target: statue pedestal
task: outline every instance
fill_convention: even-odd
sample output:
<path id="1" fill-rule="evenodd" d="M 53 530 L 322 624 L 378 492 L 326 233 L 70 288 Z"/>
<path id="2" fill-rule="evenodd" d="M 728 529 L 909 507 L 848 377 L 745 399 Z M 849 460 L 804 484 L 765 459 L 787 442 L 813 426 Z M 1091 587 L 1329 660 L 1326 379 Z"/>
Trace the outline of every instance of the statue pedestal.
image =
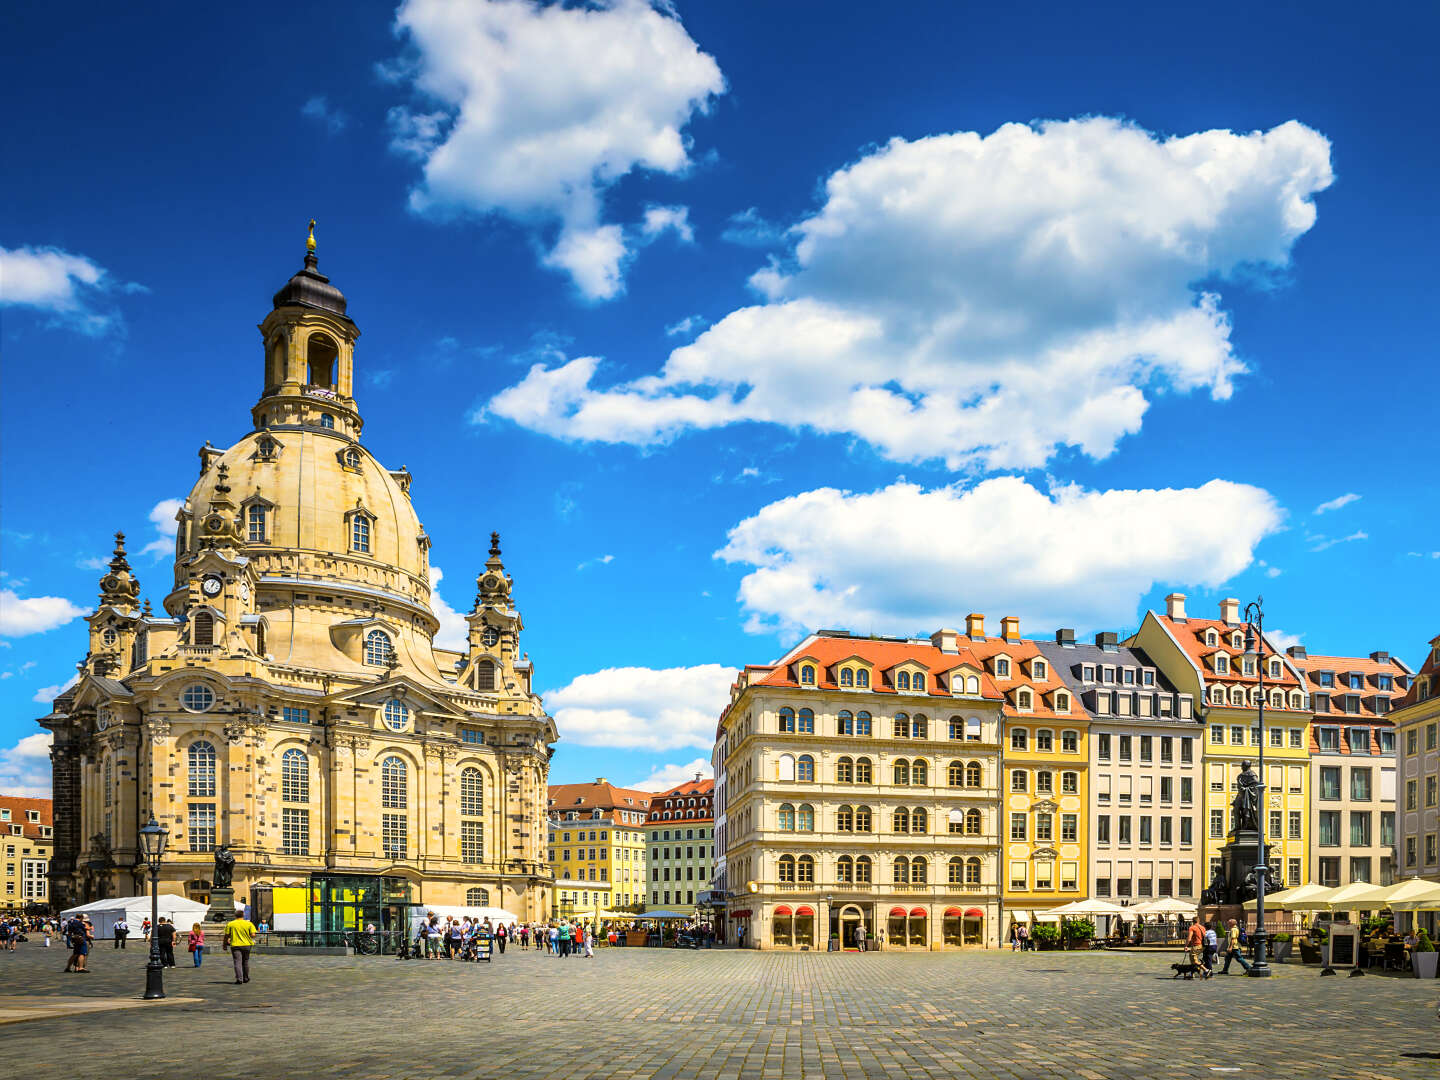
<path id="1" fill-rule="evenodd" d="M 211 890 L 209 905 L 203 921 L 206 928 L 217 924 L 222 926 L 235 918 L 236 914 L 233 888 L 226 887 Z"/>
<path id="2" fill-rule="evenodd" d="M 1251 830 L 1241 830 L 1236 832 L 1221 850 L 1222 866 L 1229 888 L 1230 895 L 1222 900 L 1239 905 L 1254 895 L 1249 879 L 1251 872 L 1257 864 L 1258 832 Z M 1265 846 L 1265 861 L 1269 860 L 1270 844 Z"/>

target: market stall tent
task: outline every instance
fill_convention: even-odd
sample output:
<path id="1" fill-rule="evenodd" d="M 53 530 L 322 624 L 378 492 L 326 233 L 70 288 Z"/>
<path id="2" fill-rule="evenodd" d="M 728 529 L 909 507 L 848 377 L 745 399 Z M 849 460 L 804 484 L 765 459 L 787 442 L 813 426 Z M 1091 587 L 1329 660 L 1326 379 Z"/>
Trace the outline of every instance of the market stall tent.
<path id="1" fill-rule="evenodd" d="M 88 915 L 93 924 L 96 940 L 113 938 L 113 926 L 123 917 L 130 927 L 131 935 L 138 939 L 143 921 L 150 918 L 152 913 L 151 899 L 147 896 L 131 896 L 95 901 L 65 910 L 61 914 L 61 920 L 80 914 Z M 184 931 L 188 931 L 193 923 L 203 922 L 208 905 L 179 895 L 161 894 L 158 899 L 159 916 L 171 920 Z"/>

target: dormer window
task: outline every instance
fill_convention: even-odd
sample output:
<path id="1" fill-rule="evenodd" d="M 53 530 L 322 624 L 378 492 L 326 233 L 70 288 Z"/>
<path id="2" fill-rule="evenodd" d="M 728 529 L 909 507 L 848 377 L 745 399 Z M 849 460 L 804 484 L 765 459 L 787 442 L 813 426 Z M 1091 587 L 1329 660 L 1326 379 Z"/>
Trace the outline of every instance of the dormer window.
<path id="1" fill-rule="evenodd" d="M 808 664 L 801 666 L 799 674 L 799 680 L 802 685 L 812 686 L 815 684 L 816 672 L 814 667 Z"/>
<path id="2" fill-rule="evenodd" d="M 256 456 L 258 460 L 270 461 L 275 460 L 278 450 L 278 445 L 274 439 L 268 436 L 263 436 L 256 443 Z"/>
<path id="3" fill-rule="evenodd" d="M 1095 669 L 1093 665 L 1082 665 L 1081 674 L 1081 681 L 1088 683 L 1095 681 Z"/>
<path id="4" fill-rule="evenodd" d="M 1211 630 L 1206 632 L 1205 641 L 1207 646 L 1213 647 L 1218 646 L 1218 636 L 1215 631 Z"/>
<path id="5" fill-rule="evenodd" d="M 916 673 L 912 674 L 911 683 L 911 689 L 914 691 L 924 691 L 926 686 L 926 676 L 922 673 Z"/>
<path id="6" fill-rule="evenodd" d="M 870 685 L 870 675 L 868 670 L 862 668 L 856 670 L 856 683 L 859 688 L 868 688 Z"/>
<path id="7" fill-rule="evenodd" d="M 364 660 L 367 665 L 384 666 L 388 665 L 393 654 L 393 645 L 390 637 L 385 631 L 378 629 L 373 629 L 366 634 L 364 649 Z"/>
<path id="8" fill-rule="evenodd" d="M 1036 659 L 1031 662 L 1032 677 L 1038 681 L 1043 681 L 1048 678 L 1046 661 Z"/>
<path id="9" fill-rule="evenodd" d="M 899 671 L 896 676 L 896 684 L 898 690 L 910 690 L 910 674 L 905 671 Z"/>
<path id="10" fill-rule="evenodd" d="M 997 658 L 995 661 L 995 673 L 997 678 L 1010 678 L 1010 661 L 1005 658 Z"/>
<path id="11" fill-rule="evenodd" d="M 361 466 L 361 456 L 358 450 L 353 447 L 343 450 L 341 457 L 341 462 L 346 469 L 354 471 L 359 471 Z"/>
<path id="12" fill-rule="evenodd" d="M 371 536 L 373 517 L 365 511 L 357 509 L 349 514 L 347 523 L 351 552 L 369 554 L 371 550 Z"/>
<path id="13" fill-rule="evenodd" d="M 1227 655 L 1218 653 L 1215 657 L 1215 671 L 1219 674 L 1229 674 L 1229 659 Z"/>
<path id="14" fill-rule="evenodd" d="M 1027 689 L 1023 689 L 1017 692 L 1016 698 L 1017 708 L 1024 710 L 1028 710 L 1032 708 L 1032 693 Z"/>
<path id="15" fill-rule="evenodd" d="M 263 504 L 253 503 L 247 507 L 246 518 L 246 527 L 247 543 L 265 543 L 267 539 L 267 509 Z"/>
<path id="16" fill-rule="evenodd" d="M 1277 659 L 1272 659 L 1269 663 L 1269 674 L 1271 678 L 1278 678 L 1281 676 L 1282 668 L 1281 662 Z"/>
<path id="17" fill-rule="evenodd" d="M 1055 711 L 1063 713 L 1070 711 L 1070 695 L 1064 691 L 1055 693 L 1054 702 Z"/>
<path id="18" fill-rule="evenodd" d="M 1240 632 L 1237 631 L 1231 634 L 1231 647 L 1238 650 L 1243 648 L 1243 638 Z"/>
<path id="19" fill-rule="evenodd" d="M 850 668 L 842 668 L 839 674 L 839 685 L 842 687 L 854 687 L 854 670 Z"/>

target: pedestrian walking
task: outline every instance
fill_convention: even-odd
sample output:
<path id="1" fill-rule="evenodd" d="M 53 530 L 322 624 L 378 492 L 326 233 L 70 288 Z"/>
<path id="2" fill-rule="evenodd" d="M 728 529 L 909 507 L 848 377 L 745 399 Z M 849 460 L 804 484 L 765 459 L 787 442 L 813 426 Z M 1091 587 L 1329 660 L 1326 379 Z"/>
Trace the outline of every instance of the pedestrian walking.
<path id="1" fill-rule="evenodd" d="M 1219 946 L 1218 938 L 1213 921 L 1205 927 L 1204 942 L 1204 964 L 1207 970 L 1207 974 L 1213 974 L 1218 956 Z"/>
<path id="2" fill-rule="evenodd" d="M 163 967 L 175 968 L 174 944 L 176 929 L 172 921 L 161 916 L 155 931 L 158 939 L 161 962 Z"/>
<path id="3" fill-rule="evenodd" d="M 1186 954 L 1187 962 L 1202 979 L 1209 977 L 1209 972 L 1203 961 L 1204 953 L 1205 932 L 1198 915 L 1193 918 L 1186 935 Z M 1193 978 L 1192 974 L 1186 973 L 1186 979 Z"/>
<path id="4" fill-rule="evenodd" d="M 1237 961 L 1245 972 L 1250 971 L 1250 966 L 1241 953 L 1241 932 L 1235 919 L 1231 918 L 1227 923 L 1225 962 L 1220 974 L 1229 974 L 1230 965 L 1232 960 Z"/>
<path id="5" fill-rule="evenodd" d="M 116 949 L 125 949 L 129 931 L 128 923 L 123 916 L 113 925 L 112 931 L 114 939 L 113 947 Z"/>
<path id="6" fill-rule="evenodd" d="M 509 934 L 507 927 L 502 923 L 495 929 L 494 936 L 498 949 L 500 955 L 504 955 Z"/>
<path id="7" fill-rule="evenodd" d="M 205 946 L 205 940 L 203 930 L 200 923 L 196 921 L 188 935 L 187 947 L 192 956 L 193 966 L 198 969 L 202 964 L 202 959 Z"/>
<path id="8" fill-rule="evenodd" d="M 584 940 L 585 958 L 593 958 L 594 954 L 594 932 L 592 927 L 587 925 L 584 932 Z"/>
<path id="9" fill-rule="evenodd" d="M 250 982 L 250 955 L 257 931 L 256 927 L 241 914 L 226 924 L 224 934 L 224 946 L 231 951 L 236 985 Z"/>
<path id="10" fill-rule="evenodd" d="M 64 972 L 89 973 L 86 964 L 93 936 L 87 920 L 84 916 L 74 916 L 65 925 L 66 939 L 71 951 Z"/>

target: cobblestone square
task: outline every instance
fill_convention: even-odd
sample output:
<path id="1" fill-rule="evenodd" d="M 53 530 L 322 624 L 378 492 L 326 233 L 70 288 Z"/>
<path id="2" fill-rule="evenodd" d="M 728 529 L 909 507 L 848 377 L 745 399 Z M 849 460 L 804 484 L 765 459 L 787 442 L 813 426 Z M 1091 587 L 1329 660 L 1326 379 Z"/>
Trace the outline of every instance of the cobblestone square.
<path id="1" fill-rule="evenodd" d="M 369 1078 L 757 1078 L 981 1077 L 1026 1078 L 1275 1077 L 1433 1078 L 1440 1074 L 1440 1025 L 1435 1015 L 1440 983 L 1388 977 L 1320 978 L 1316 969 L 1282 965 L 1266 983 L 1235 976 L 1202 982 L 1171 981 L 1168 954 L 1048 953 L 843 954 L 606 949 L 592 959 L 559 960 L 516 949 L 489 965 L 385 959 L 256 955 L 252 984 L 233 986 L 228 955 L 216 952 L 198 970 L 185 966 L 165 972 L 167 993 L 181 1001 L 122 1008 L 143 990 L 144 950 L 96 949 L 92 976 L 62 975 L 65 953 L 28 943 L 0 957 L 0 998 L 56 1005 L 49 1016 L 1 1026 L 6 1075 L 36 1080 L 100 1077 L 204 1078 L 286 1076 Z"/>

